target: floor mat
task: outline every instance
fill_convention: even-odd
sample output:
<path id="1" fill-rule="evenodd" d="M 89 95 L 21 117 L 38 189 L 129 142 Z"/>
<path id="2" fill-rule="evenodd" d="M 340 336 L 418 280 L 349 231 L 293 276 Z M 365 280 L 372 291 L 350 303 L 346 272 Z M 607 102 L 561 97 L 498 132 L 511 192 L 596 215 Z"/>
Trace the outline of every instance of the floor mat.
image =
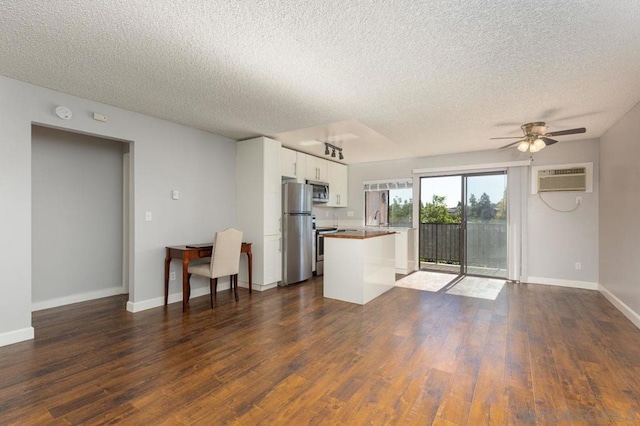
<path id="1" fill-rule="evenodd" d="M 445 293 L 449 294 L 486 299 L 491 300 L 495 300 L 505 284 L 505 280 L 477 277 L 471 277 L 467 276 Z"/>
<path id="2" fill-rule="evenodd" d="M 417 271 L 403 278 L 395 283 L 396 286 L 427 291 L 436 292 L 440 290 L 457 277 L 457 275 L 453 274 L 424 271 Z"/>

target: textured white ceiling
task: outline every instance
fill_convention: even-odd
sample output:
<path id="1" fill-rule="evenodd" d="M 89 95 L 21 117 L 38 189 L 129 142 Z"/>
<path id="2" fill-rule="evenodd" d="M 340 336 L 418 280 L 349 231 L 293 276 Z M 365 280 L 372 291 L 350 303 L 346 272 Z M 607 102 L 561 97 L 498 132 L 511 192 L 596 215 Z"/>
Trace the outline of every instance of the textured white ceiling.
<path id="1" fill-rule="evenodd" d="M 362 138 L 343 141 L 347 163 L 490 149 L 504 145 L 504 141 L 490 141 L 488 137 L 520 135 L 519 124 L 531 121 L 547 121 L 551 131 L 585 126 L 587 134 L 560 138 L 564 140 L 598 137 L 640 100 L 640 0 L 437 1 L 400 0 L 316 1 L 103 0 L 49 1 L 0 0 L 0 74 L 83 97 L 239 139 L 262 135 L 274 135 L 346 121 L 357 122 L 389 141 L 387 150 Z"/>

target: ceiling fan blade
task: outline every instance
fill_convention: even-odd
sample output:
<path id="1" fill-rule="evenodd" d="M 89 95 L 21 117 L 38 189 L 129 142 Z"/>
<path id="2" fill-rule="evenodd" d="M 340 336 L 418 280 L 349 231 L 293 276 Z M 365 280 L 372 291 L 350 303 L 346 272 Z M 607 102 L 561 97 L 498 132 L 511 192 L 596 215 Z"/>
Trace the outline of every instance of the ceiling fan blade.
<path id="1" fill-rule="evenodd" d="M 526 141 L 526 139 L 524 139 L 506 145 L 499 148 L 500 149 L 508 148 L 520 143 L 521 142 Z"/>
<path id="2" fill-rule="evenodd" d="M 545 136 L 558 136 L 574 134 L 584 133 L 586 132 L 586 128 L 574 128 L 576 129 L 571 129 L 560 131 L 546 133 Z"/>
<path id="3" fill-rule="evenodd" d="M 554 144 L 558 142 L 559 141 L 555 140 L 545 137 L 540 137 L 540 139 L 544 141 L 546 146 L 548 146 Z"/>
<path id="4" fill-rule="evenodd" d="M 518 138 L 518 139 L 522 138 L 522 136 L 518 136 L 516 137 L 501 137 L 493 138 L 489 138 L 490 140 L 505 139 L 514 139 Z"/>

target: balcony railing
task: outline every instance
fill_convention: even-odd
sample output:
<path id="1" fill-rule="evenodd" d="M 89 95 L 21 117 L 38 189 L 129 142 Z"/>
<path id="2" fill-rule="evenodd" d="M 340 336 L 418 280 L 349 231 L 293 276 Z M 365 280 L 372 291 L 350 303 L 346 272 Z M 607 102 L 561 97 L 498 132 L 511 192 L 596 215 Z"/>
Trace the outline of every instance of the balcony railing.
<path id="1" fill-rule="evenodd" d="M 507 263 L 506 255 L 507 251 L 507 225 L 503 222 L 494 223 L 470 222 L 467 225 L 467 266 L 472 267 L 506 269 Z M 460 223 L 420 223 L 420 260 L 424 262 L 460 265 L 461 260 L 461 239 L 462 227 Z"/>

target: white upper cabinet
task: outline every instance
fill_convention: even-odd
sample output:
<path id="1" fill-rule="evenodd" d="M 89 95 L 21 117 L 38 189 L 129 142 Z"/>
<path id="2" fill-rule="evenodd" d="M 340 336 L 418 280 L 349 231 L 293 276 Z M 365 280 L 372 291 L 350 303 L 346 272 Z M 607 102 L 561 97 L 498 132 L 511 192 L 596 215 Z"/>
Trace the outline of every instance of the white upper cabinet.
<path id="1" fill-rule="evenodd" d="M 347 207 L 348 203 L 347 193 L 348 191 L 348 169 L 346 165 L 341 164 L 329 161 L 328 164 L 328 182 L 330 186 L 329 192 L 330 194 L 329 202 L 326 206 L 330 207 Z"/>
<path id="2" fill-rule="evenodd" d="M 309 157 L 305 154 L 300 152 L 296 152 L 296 181 L 299 183 L 306 183 L 306 158 Z"/>
<path id="3" fill-rule="evenodd" d="M 298 183 L 305 183 L 306 175 L 306 154 L 282 147 L 280 151 L 281 169 L 281 176 L 288 178 L 295 178 Z"/>
<path id="4" fill-rule="evenodd" d="M 281 181 L 280 172 L 281 168 L 280 161 L 280 151 L 281 147 L 279 142 L 264 137 L 264 172 L 263 176 L 264 192 L 264 235 L 279 235 L 281 231 L 280 227 L 281 215 Z"/>
<path id="5" fill-rule="evenodd" d="M 305 176 L 307 180 L 317 181 L 322 182 L 328 182 L 328 161 L 311 155 L 306 155 L 306 171 Z"/>
<path id="6" fill-rule="evenodd" d="M 280 151 L 281 157 L 281 177 L 297 178 L 297 166 L 296 151 L 286 148 L 282 147 Z"/>

